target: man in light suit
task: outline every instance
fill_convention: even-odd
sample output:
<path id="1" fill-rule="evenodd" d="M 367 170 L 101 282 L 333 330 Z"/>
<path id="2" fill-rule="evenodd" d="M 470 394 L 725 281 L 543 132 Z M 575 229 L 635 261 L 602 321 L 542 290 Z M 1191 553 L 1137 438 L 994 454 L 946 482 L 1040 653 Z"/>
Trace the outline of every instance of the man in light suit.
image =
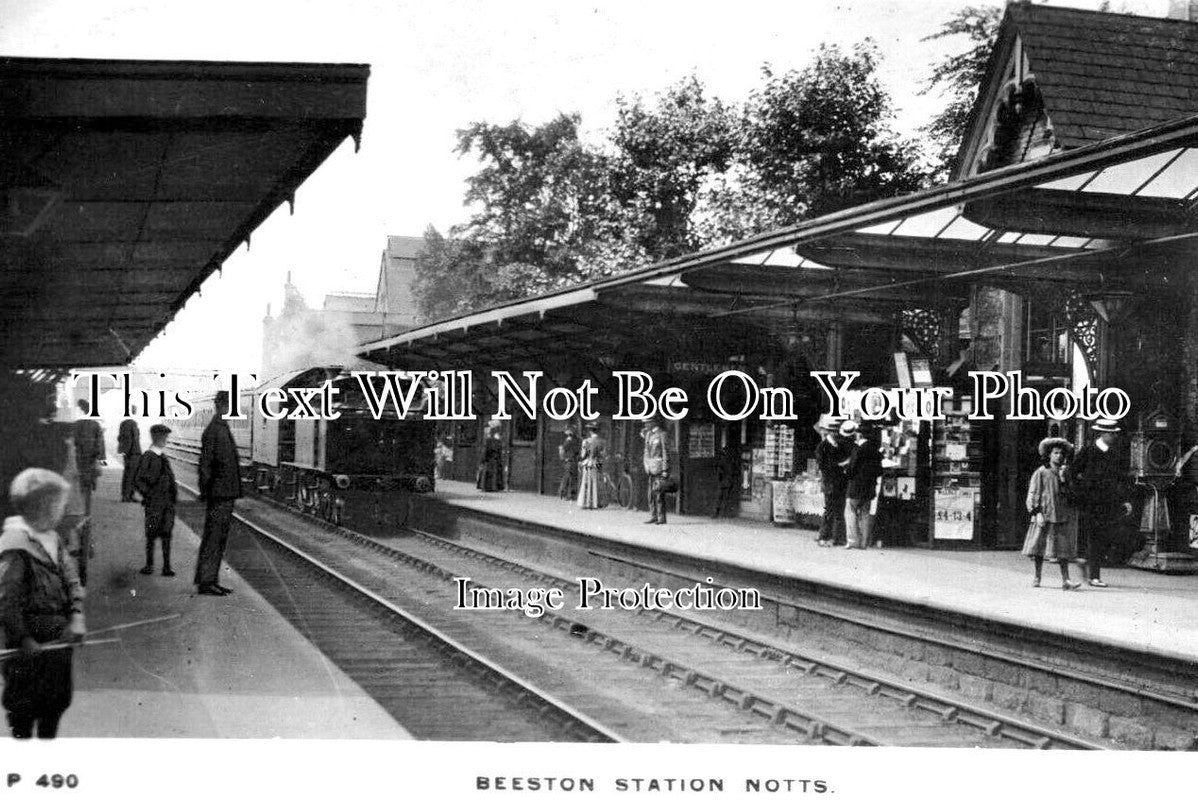
<path id="1" fill-rule="evenodd" d="M 669 476 L 669 455 L 667 437 L 657 418 L 650 418 L 644 422 L 644 443 L 643 466 L 649 480 L 648 495 L 651 513 L 651 517 L 645 524 L 666 524 L 665 489 Z"/>
<path id="2" fill-rule="evenodd" d="M 232 592 L 217 582 L 231 524 L 234 501 L 241 496 L 241 480 L 237 447 L 224 416 L 230 408 L 228 392 L 217 392 L 214 402 L 215 415 L 202 433 L 199 469 L 199 496 L 206 504 L 204 531 L 198 555 L 194 581 L 197 585 L 199 595 L 223 596 Z"/>

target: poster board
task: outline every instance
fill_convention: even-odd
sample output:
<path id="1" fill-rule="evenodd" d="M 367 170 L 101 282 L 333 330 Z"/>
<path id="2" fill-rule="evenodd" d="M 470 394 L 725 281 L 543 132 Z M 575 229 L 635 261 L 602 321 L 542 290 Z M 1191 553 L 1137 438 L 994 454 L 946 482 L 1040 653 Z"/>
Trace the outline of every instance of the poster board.
<path id="1" fill-rule="evenodd" d="M 715 448 L 716 434 L 714 423 L 693 423 L 688 426 L 688 457 L 692 459 L 701 459 L 714 458 L 716 454 Z"/>
<path id="2" fill-rule="evenodd" d="M 978 511 L 980 491 L 976 488 L 968 487 L 957 488 L 937 487 L 934 494 L 934 526 L 933 535 L 936 540 L 972 541 L 974 537 L 975 523 Z"/>
<path id="3" fill-rule="evenodd" d="M 818 477 L 808 476 L 800 476 L 791 483 L 792 504 L 795 515 L 822 516 L 824 504 L 821 482 Z"/>

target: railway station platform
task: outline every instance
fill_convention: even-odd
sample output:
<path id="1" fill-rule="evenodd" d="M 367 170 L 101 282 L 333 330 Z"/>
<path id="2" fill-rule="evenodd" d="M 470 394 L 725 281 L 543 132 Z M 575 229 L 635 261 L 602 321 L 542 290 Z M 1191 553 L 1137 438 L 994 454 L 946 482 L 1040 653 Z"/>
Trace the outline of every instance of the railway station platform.
<path id="1" fill-rule="evenodd" d="M 95 556 L 90 562 L 85 612 L 89 631 L 176 615 L 173 619 L 120 630 L 96 638 L 120 637 L 119 643 L 82 646 L 75 651 L 75 700 L 63 719 L 61 735 L 71 737 L 408 739 L 410 734 L 226 565 L 220 582 L 235 593 L 223 598 L 196 595 L 192 580 L 200 536 L 180 520 L 174 527 L 173 564 L 177 577 L 139 575 L 144 559 L 143 512 L 140 504 L 119 502 L 120 469 L 111 467 L 104 470 L 92 503 Z M 195 502 L 184 491 L 179 503 Z"/>
<path id="2" fill-rule="evenodd" d="M 668 525 L 645 525 L 646 512 L 610 507 L 588 511 L 557 498 L 522 492 L 483 493 L 470 483 L 440 479 L 431 500 L 470 511 L 656 550 L 665 554 L 700 558 L 784 578 L 793 578 L 985 620 L 1005 623 L 1111 647 L 1198 663 L 1198 577 L 1160 574 L 1129 568 L 1103 568 L 1107 589 L 1084 586 L 1073 592 L 1062 592 L 1056 564 L 1045 564 L 1041 588 L 1033 588 L 1031 561 L 1017 552 L 932 550 L 919 548 L 852 550 L 817 547 L 813 528 L 773 526 L 760 521 L 671 515 Z M 1079 580 L 1080 565 L 1071 565 L 1072 579 Z"/>

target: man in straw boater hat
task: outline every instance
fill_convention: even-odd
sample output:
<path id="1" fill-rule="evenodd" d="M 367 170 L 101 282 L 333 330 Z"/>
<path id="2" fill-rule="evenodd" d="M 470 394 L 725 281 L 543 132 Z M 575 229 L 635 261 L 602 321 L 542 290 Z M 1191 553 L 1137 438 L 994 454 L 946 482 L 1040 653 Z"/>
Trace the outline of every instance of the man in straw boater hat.
<path id="1" fill-rule="evenodd" d="M 1132 511 L 1132 487 L 1115 446 L 1121 429 L 1118 420 L 1099 419 L 1090 427 L 1097 435 L 1095 441 L 1082 447 L 1074 460 L 1071 483 L 1079 510 L 1079 530 L 1086 538 L 1086 561 L 1090 586 L 1100 588 L 1108 586 L 1101 580 L 1101 560 L 1117 535 L 1122 522 Z"/>
<path id="2" fill-rule="evenodd" d="M 845 420 L 825 415 L 816 426 L 822 437 L 815 451 L 815 459 L 821 475 L 821 487 L 824 498 L 824 512 L 817 540 L 818 546 L 825 547 L 846 543 L 845 511 L 847 486 L 847 477 L 844 470 L 852 454 L 851 448 L 840 436 L 840 426 Z"/>

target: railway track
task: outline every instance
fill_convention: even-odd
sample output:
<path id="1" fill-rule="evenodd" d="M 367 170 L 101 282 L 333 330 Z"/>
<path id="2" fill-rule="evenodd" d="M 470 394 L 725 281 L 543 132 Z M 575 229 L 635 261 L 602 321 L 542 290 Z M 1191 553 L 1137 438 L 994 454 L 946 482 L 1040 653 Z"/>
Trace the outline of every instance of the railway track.
<path id="1" fill-rule="evenodd" d="M 639 729 L 635 714 L 659 705 L 662 686 L 670 688 L 668 714 L 675 726 L 664 738 L 700 741 L 796 741 L 831 744 L 1101 749 L 1100 744 L 847 666 L 819 653 L 778 646 L 692 616 L 672 612 L 574 611 L 574 579 L 417 531 L 385 541 L 337 528 L 270 503 L 247 503 L 240 513 L 249 524 L 277 529 L 299 527 L 304 549 L 315 548 L 323 559 L 344 560 L 364 579 L 392 592 L 400 578 L 394 568 L 397 563 L 420 575 L 420 593 L 427 605 L 455 617 L 458 624 L 481 625 L 512 649 L 512 642 L 530 642 L 552 669 L 577 672 L 580 662 L 595 661 L 587 681 L 599 696 L 588 698 L 589 714 L 638 740 L 656 734 Z M 475 585 L 508 588 L 555 587 L 567 595 L 563 612 L 548 611 L 534 621 L 517 612 L 454 612 L 454 576 L 470 576 Z M 739 728 L 711 717 L 713 705 L 734 710 L 749 726 Z M 653 677 L 647 697 L 637 688 L 628 688 L 629 670 Z M 521 666 L 521 675 L 533 667 L 526 654 L 511 654 Z M 629 690 L 623 693 L 607 686 L 614 681 Z M 359 548 L 343 548 L 346 540 L 359 544 Z"/>
<path id="2" fill-rule="evenodd" d="M 512 673 L 413 614 L 264 529 L 240 518 L 236 524 L 254 531 L 254 536 L 231 537 L 226 556 L 228 562 L 296 627 L 417 738 L 464 740 L 618 742 L 623 737 Z M 181 506 L 182 516 L 193 525 L 202 525 L 203 508 Z"/>

